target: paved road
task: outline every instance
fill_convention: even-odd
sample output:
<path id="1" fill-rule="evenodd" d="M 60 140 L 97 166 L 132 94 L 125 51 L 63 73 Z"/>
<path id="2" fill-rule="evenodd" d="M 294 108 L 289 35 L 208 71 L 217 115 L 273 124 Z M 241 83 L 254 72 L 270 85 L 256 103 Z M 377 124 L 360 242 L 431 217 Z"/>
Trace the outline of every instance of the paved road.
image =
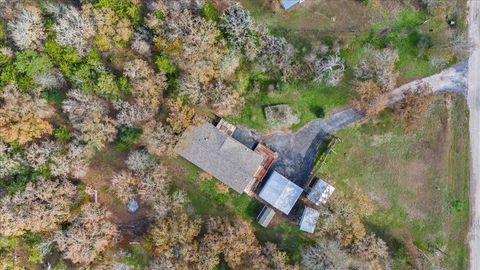
<path id="1" fill-rule="evenodd" d="M 480 104 L 480 15 L 480 0 L 469 0 L 468 31 L 468 36 L 472 43 L 472 50 L 468 64 L 468 92 L 467 97 L 470 113 L 469 130 L 470 128 L 470 149 L 471 153 L 470 168 L 470 197 L 471 225 L 469 235 L 470 257 L 470 270 L 476 270 L 480 269 L 480 201 L 477 196 L 480 195 Z"/>

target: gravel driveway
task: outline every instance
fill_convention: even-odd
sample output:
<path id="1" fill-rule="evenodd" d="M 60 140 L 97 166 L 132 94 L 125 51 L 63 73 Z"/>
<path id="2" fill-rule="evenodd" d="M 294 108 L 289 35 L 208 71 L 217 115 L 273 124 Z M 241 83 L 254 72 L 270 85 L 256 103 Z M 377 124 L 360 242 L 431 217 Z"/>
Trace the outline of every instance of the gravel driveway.
<path id="1" fill-rule="evenodd" d="M 318 119 L 311 122 L 297 132 L 276 132 L 266 135 L 262 135 L 243 127 L 238 127 L 233 136 L 237 140 L 252 148 L 259 142 L 265 144 L 280 155 L 272 167 L 274 169 L 301 187 L 304 187 L 309 173 L 313 167 L 318 150 L 318 148 L 322 142 L 328 135 L 333 133 L 338 129 L 355 122 L 364 116 L 350 108 L 331 114 L 328 119 Z"/>

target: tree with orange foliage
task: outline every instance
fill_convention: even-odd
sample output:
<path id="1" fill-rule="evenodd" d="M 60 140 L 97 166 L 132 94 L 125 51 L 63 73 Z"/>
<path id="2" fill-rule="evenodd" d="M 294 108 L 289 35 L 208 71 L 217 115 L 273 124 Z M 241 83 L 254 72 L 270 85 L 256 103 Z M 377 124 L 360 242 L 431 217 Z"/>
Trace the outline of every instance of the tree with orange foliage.
<path id="1" fill-rule="evenodd" d="M 388 103 L 388 99 L 385 94 L 385 90 L 381 88 L 372 80 L 365 81 L 359 81 L 356 87 L 357 97 L 350 102 L 352 107 L 359 111 L 363 112 L 368 115 L 374 115 L 382 111 L 386 108 Z"/>
<path id="2" fill-rule="evenodd" d="M 252 227 L 247 221 L 233 220 L 226 218 L 213 217 L 207 220 L 205 225 L 206 233 L 203 237 L 200 244 L 200 249 L 211 255 L 216 254 L 217 264 L 219 259 L 218 255 L 223 254 L 223 258 L 230 268 L 238 268 L 247 259 L 249 255 L 259 251 L 259 246 Z"/>
<path id="3" fill-rule="evenodd" d="M 3 101 L 0 106 L 0 138 L 8 142 L 16 142 L 20 144 L 25 144 L 46 134 L 51 134 L 53 130 L 51 125 L 44 119 L 51 116 L 54 110 L 48 105 L 46 101 L 40 98 L 33 97 L 26 93 L 20 93 L 16 87 L 12 85 L 5 87 L 0 95 L 0 99 Z"/>
<path id="4" fill-rule="evenodd" d="M 167 121 L 176 133 L 180 133 L 184 131 L 192 122 L 193 118 L 195 114 L 195 110 L 187 105 L 185 105 L 182 99 L 178 98 L 175 100 L 170 100 L 166 103 L 170 111 L 168 116 Z"/>
<path id="5" fill-rule="evenodd" d="M 406 91 L 404 94 L 403 100 L 396 105 L 395 109 L 397 110 L 400 119 L 405 125 L 408 132 L 418 127 L 422 126 L 425 115 L 429 108 L 431 104 L 432 100 L 431 92 L 431 88 L 427 85 L 423 85 L 418 88 L 413 90 Z"/>

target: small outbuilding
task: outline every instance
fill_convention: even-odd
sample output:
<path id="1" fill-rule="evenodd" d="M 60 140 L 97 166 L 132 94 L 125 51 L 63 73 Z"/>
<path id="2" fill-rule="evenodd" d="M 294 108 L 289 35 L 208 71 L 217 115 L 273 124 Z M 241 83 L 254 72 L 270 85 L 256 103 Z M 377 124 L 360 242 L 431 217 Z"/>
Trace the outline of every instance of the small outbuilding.
<path id="1" fill-rule="evenodd" d="M 315 231 L 316 225 L 320 216 L 320 213 L 315 209 L 305 206 L 300 222 L 300 230 L 304 231 L 305 232 L 312 233 Z"/>
<path id="2" fill-rule="evenodd" d="M 270 207 L 264 206 L 257 218 L 258 223 L 262 226 L 266 228 L 270 223 L 271 222 L 275 215 L 275 211 L 271 208 Z"/>
<path id="3" fill-rule="evenodd" d="M 266 178 L 264 181 L 265 183 L 261 189 L 258 195 L 260 198 L 269 204 L 276 209 L 287 215 L 288 215 L 298 200 L 302 193 L 303 189 L 295 184 L 279 173 L 273 170 Z"/>
<path id="4" fill-rule="evenodd" d="M 289 9 L 298 4 L 303 2 L 305 0 L 280 0 L 280 2 L 282 6 L 285 10 Z"/>
<path id="5" fill-rule="evenodd" d="M 334 191 L 335 189 L 334 187 L 325 181 L 321 179 L 318 179 L 317 181 L 311 189 L 307 196 L 308 200 L 314 204 L 318 206 L 321 204 L 325 204 L 328 200 Z"/>

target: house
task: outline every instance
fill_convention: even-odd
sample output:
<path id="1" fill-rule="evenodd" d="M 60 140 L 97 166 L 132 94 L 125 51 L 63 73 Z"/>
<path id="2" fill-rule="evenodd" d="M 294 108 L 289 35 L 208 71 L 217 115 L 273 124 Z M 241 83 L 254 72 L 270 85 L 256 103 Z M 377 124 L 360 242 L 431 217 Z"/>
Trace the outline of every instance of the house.
<path id="1" fill-rule="evenodd" d="M 235 127 L 222 119 L 216 126 L 211 123 L 207 122 L 194 126 L 189 127 L 183 134 L 176 149 L 180 156 L 186 159 L 231 188 L 239 193 L 243 193 L 252 194 L 255 186 L 262 180 L 275 158 L 271 156 L 272 151 L 268 152 L 262 145 L 257 146 L 258 149 L 254 150 L 250 149 L 230 136 L 233 132 Z"/>
<path id="2" fill-rule="evenodd" d="M 300 230 L 310 233 L 313 233 L 316 227 L 316 225 L 320 216 L 320 213 L 315 209 L 305 206 L 300 222 Z"/>
<path id="3" fill-rule="evenodd" d="M 314 204 L 318 206 L 321 204 L 325 204 L 328 200 L 334 191 L 335 189 L 334 187 L 325 181 L 321 179 L 318 179 L 316 183 L 314 185 L 310 190 L 307 196 L 307 199 Z"/>
<path id="4" fill-rule="evenodd" d="M 258 195 L 258 197 L 276 209 L 287 215 L 288 215 L 295 204 L 303 192 L 303 189 L 292 182 L 282 175 L 276 171 L 272 171 L 266 178 L 262 187 Z"/>
<path id="5" fill-rule="evenodd" d="M 272 208 L 265 206 L 264 207 L 261 211 L 257 217 L 257 220 L 260 225 L 266 228 L 270 223 L 275 215 L 275 211 Z"/>
<path id="6" fill-rule="evenodd" d="M 287 10 L 291 8 L 297 4 L 301 3 L 305 0 L 280 0 L 280 2 L 282 6 L 285 10 Z"/>

